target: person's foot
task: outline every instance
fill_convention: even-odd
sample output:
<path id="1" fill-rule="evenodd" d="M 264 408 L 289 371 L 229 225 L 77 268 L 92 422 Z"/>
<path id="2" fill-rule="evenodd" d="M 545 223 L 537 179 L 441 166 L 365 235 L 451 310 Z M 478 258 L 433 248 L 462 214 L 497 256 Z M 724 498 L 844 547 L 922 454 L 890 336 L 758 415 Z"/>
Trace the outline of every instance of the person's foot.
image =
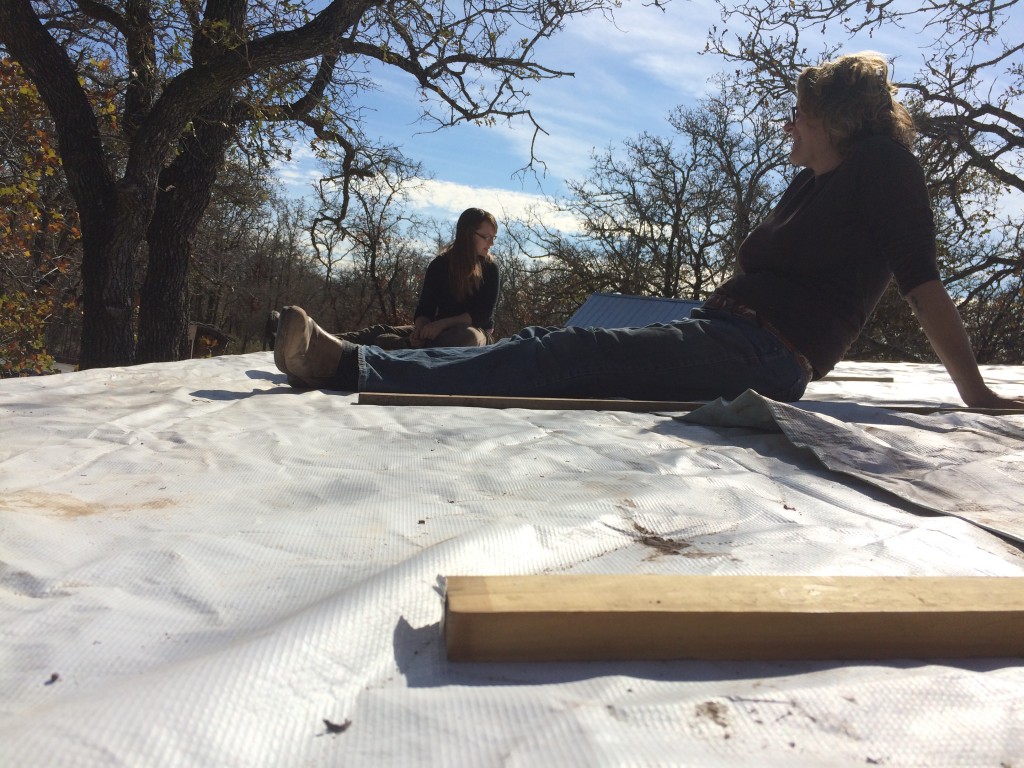
<path id="1" fill-rule="evenodd" d="M 288 306 L 281 311 L 274 353 L 275 363 L 280 370 L 288 375 L 288 383 L 297 388 L 322 388 L 330 385 L 340 362 L 345 343 L 323 330 L 299 306 Z"/>

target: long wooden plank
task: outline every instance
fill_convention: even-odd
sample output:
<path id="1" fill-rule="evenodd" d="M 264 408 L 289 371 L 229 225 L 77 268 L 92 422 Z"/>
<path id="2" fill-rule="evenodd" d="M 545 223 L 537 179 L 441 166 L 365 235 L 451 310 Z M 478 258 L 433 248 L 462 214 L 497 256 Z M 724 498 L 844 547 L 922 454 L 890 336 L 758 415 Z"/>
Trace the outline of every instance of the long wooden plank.
<path id="1" fill-rule="evenodd" d="M 453 661 L 561 661 L 698 659 L 771 660 L 1010 657 L 1024 656 L 1024 578 L 996 577 L 661 576 L 657 575 L 547 575 L 543 576 L 452 576 L 447 579 L 443 632 L 448 658 Z"/>
<path id="2" fill-rule="evenodd" d="M 894 378 L 890 376 L 876 376 L 848 375 L 834 374 L 830 373 L 818 380 L 821 381 L 856 382 L 889 383 L 894 383 Z"/>
<path id="3" fill-rule="evenodd" d="M 881 406 L 893 411 L 923 415 L 929 415 L 947 413 L 972 413 L 988 415 L 1024 415 L 1024 410 L 1018 409 L 957 406 L 926 406 L 892 405 L 890 406 Z"/>
<path id="4" fill-rule="evenodd" d="M 397 406 L 452 406 L 494 408 L 519 408 L 537 410 L 611 410 L 637 412 L 668 411 L 690 411 L 707 404 L 703 402 L 667 401 L 573 398 L 511 397 L 456 395 L 415 394 L 359 392 L 357 404 Z"/>
<path id="5" fill-rule="evenodd" d="M 368 392 L 359 392 L 357 402 L 361 405 L 396 406 L 433 406 L 496 408 L 519 408 L 537 410 L 598 410 L 640 412 L 671 412 L 692 411 L 708 403 L 704 401 L 669 401 L 614 399 L 516 397 L 461 395 L 415 394 Z M 936 413 L 965 412 L 993 415 L 1024 415 L 1024 411 L 1017 409 L 982 408 L 949 406 L 932 406 L 888 405 L 875 403 L 874 407 L 901 412 L 927 415 Z"/>

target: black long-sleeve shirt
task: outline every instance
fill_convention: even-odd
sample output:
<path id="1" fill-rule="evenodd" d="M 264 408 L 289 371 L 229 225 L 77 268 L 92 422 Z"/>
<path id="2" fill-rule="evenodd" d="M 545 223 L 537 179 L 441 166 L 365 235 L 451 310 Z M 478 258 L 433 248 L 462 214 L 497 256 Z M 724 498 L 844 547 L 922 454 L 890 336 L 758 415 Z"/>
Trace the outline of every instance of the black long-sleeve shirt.
<path id="1" fill-rule="evenodd" d="M 481 284 L 475 292 L 460 302 L 453 296 L 450 288 L 448 260 L 444 255 L 434 258 L 427 267 L 419 300 L 414 317 L 425 317 L 432 321 L 467 313 L 472 317 L 472 326 L 488 331 L 494 328 L 494 314 L 500 290 L 500 274 L 496 263 L 492 260 L 482 261 L 483 278 Z"/>
<path id="2" fill-rule="evenodd" d="M 922 168 L 912 153 L 897 142 L 883 137 L 870 137 L 857 143 L 835 170 L 817 177 L 807 168 L 796 176 L 770 215 L 746 239 L 738 251 L 739 272 L 716 291 L 754 308 L 811 361 L 819 377 L 832 369 L 856 339 L 893 276 L 904 295 L 920 284 L 938 278 L 934 221 Z"/>

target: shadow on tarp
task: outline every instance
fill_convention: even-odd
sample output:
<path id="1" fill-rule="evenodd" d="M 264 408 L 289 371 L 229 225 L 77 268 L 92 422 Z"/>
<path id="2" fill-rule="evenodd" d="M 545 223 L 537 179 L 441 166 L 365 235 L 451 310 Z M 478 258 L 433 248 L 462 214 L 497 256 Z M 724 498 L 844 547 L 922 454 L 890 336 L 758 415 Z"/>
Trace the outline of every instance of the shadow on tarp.
<path id="1" fill-rule="evenodd" d="M 195 390 L 189 394 L 194 397 L 223 402 L 241 400 L 256 396 L 273 395 L 300 395 L 312 390 L 297 389 L 287 384 L 287 375 L 281 372 L 275 373 L 257 369 L 246 370 L 246 376 L 253 380 L 266 381 L 281 385 L 272 389 L 260 389 L 245 391 L 221 390 L 210 389 L 206 390 Z"/>
<path id="2" fill-rule="evenodd" d="M 274 396 L 294 394 L 301 391 L 286 387 L 280 387 L 272 389 L 260 389 L 243 392 L 224 390 L 195 390 L 188 393 L 195 398 L 200 398 L 212 401 L 224 402 L 239 401 L 259 396 L 275 395 Z"/>
<path id="3" fill-rule="evenodd" d="M 811 448 L 794 445 L 778 427 L 770 431 L 741 426 L 731 427 L 707 426 L 684 422 L 674 417 L 655 424 L 648 430 L 653 433 L 676 438 L 688 444 L 706 448 L 710 451 L 719 450 L 726 454 L 736 449 L 750 452 L 760 458 L 778 462 L 791 470 L 808 477 L 820 478 L 829 482 L 837 482 L 836 473 L 822 462 Z M 863 478 L 845 473 L 842 477 L 843 484 L 870 500 L 919 517 L 948 517 L 948 515 L 925 508 Z M 1015 546 L 1020 546 L 1019 542 L 1007 537 L 999 537 Z"/>
<path id="4" fill-rule="evenodd" d="M 807 661 L 723 661 L 689 660 L 668 661 L 512 662 L 449 662 L 446 657 L 440 622 L 416 628 L 400 616 L 393 633 L 393 643 L 396 665 L 410 688 L 433 688 L 447 686 L 537 686 L 576 682 L 605 677 L 622 677 L 653 681 L 678 682 L 703 682 L 756 680 L 798 676 L 846 668 L 876 667 L 896 671 L 912 670 L 932 666 L 950 667 L 965 671 L 983 673 L 1019 666 L 1022 660 L 1014 658 L 950 659 L 821 660 Z"/>

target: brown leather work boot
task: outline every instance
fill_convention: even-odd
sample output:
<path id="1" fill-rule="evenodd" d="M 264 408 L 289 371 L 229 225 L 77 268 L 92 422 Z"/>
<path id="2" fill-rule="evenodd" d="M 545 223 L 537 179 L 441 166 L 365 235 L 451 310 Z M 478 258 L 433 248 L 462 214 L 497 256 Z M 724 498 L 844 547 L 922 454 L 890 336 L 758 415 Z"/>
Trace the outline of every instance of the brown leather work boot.
<path id="1" fill-rule="evenodd" d="M 299 306 L 288 306 L 281 311 L 274 353 L 275 365 L 288 376 L 288 383 L 298 388 L 321 388 L 329 385 L 336 372 L 344 347 L 343 342 L 321 328 Z"/>

